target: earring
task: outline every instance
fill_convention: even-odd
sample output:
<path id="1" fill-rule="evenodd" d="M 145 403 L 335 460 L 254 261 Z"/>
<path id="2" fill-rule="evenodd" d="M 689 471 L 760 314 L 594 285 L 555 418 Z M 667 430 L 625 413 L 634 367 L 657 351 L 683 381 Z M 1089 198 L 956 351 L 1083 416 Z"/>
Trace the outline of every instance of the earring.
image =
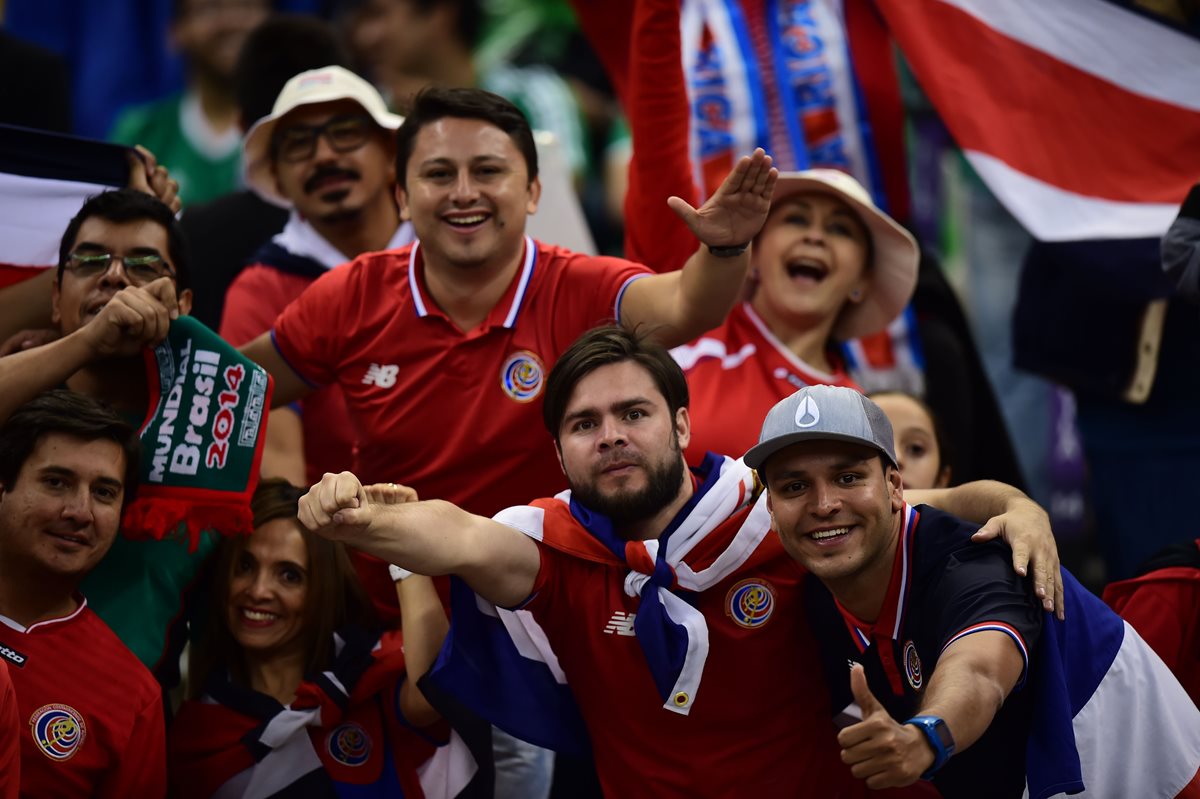
<path id="1" fill-rule="evenodd" d="M 851 291 L 849 295 L 851 299 L 856 301 L 861 299 L 862 293 L 860 289 L 856 288 Z"/>

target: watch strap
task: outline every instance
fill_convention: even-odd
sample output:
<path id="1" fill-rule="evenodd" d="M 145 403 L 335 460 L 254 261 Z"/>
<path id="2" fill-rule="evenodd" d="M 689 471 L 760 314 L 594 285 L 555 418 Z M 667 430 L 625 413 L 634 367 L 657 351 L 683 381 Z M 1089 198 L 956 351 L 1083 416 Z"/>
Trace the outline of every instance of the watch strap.
<path id="1" fill-rule="evenodd" d="M 726 246 L 717 246 L 707 245 L 709 252 L 716 257 L 725 258 L 735 257 L 744 253 L 749 248 L 749 242 L 738 245 Z"/>

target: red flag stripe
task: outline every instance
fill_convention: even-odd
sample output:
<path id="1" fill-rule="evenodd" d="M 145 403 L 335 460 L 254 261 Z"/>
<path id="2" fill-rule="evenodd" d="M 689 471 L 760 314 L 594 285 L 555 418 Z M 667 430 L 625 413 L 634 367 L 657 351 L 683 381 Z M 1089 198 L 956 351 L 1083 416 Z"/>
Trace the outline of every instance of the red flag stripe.
<path id="1" fill-rule="evenodd" d="M 1081 195 L 1119 201 L 1179 203 L 1200 172 L 1200 114 L 1178 106 L 1138 95 L 1000 33 L 964 11 L 937 0 L 879 0 L 879 6 L 922 85 L 961 147 L 986 153 L 1039 180 Z"/>
<path id="2" fill-rule="evenodd" d="M 1050 4 L 1043 0 L 942 0 L 947 4 L 961 9 L 1002 34 L 1036 48 L 1078 68 L 1122 87 L 1131 92 L 1200 111 L 1200 97 L 1194 74 L 1200 67 L 1200 50 L 1194 37 L 1135 13 L 1111 0 L 1056 0 Z"/>

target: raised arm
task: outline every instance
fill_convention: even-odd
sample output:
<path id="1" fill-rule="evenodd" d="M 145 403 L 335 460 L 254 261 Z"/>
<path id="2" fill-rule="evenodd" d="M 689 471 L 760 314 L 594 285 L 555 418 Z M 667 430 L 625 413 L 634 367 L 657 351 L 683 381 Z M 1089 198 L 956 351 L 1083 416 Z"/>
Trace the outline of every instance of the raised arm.
<path id="1" fill-rule="evenodd" d="M 537 544 L 526 535 L 490 519 L 471 514 L 450 503 L 438 500 L 399 504 L 373 503 L 357 478 L 347 471 L 336 475 L 328 474 L 300 500 L 299 521 L 307 528 L 416 573 L 432 576 L 455 574 L 465 580 L 477 594 L 496 605 L 509 608 L 530 597 L 541 565 Z"/>
<path id="2" fill-rule="evenodd" d="M 927 504 L 963 519 L 983 525 L 973 538 L 978 543 L 999 537 L 1011 547 L 1014 571 L 1024 576 L 1029 565 L 1033 565 L 1033 583 L 1036 594 L 1042 601 L 1045 610 L 1055 612 L 1059 619 L 1064 618 L 1063 588 L 1058 552 L 1048 516 L 1042 508 L 1021 491 L 1004 483 L 984 480 L 964 484 L 953 488 L 905 491 L 905 499 L 911 504 Z"/>
<path id="3" fill-rule="evenodd" d="M 441 717 L 417 687 L 417 681 L 429 671 L 436 659 L 449 628 L 447 615 L 431 578 L 417 574 L 410 574 L 396 584 L 400 604 L 407 678 L 400 690 L 400 705 L 405 718 L 414 726 L 425 726 L 437 722 Z"/>
<path id="4" fill-rule="evenodd" d="M 941 717 L 952 736 L 956 751 L 963 751 L 976 742 L 988 728 L 1022 673 L 1025 662 L 1010 637 L 1002 632 L 983 631 L 962 637 L 947 647 L 938 659 L 917 715 Z M 935 751 L 922 730 L 917 726 L 895 720 L 870 692 L 862 666 L 852 666 L 851 687 L 864 719 L 842 730 L 838 736 L 843 761 L 850 765 L 852 773 L 872 789 L 907 786 L 915 782 L 935 763 Z"/>
<path id="5" fill-rule="evenodd" d="M 740 294 L 749 265 L 749 245 L 766 220 L 778 172 L 761 148 L 752 155 L 741 158 L 717 192 L 697 210 L 680 197 L 669 197 L 670 208 L 685 221 L 700 245 L 681 270 L 640 279 L 630 285 L 622 302 L 620 322 L 628 327 L 646 326 L 664 346 L 673 346 L 684 343 L 721 323 Z"/>
<path id="6" fill-rule="evenodd" d="M 438 711 L 432 706 L 417 686 L 417 681 L 429 671 L 437 657 L 449 628 L 447 615 L 432 580 L 428 577 L 392 566 L 390 570 L 396 587 L 400 607 L 406 677 L 399 690 L 399 705 L 405 720 L 413 726 L 422 727 L 434 724 L 442 718 Z M 376 484 L 365 487 L 365 492 L 370 501 L 382 504 L 401 504 L 418 501 L 417 493 L 409 487 L 393 484 Z"/>

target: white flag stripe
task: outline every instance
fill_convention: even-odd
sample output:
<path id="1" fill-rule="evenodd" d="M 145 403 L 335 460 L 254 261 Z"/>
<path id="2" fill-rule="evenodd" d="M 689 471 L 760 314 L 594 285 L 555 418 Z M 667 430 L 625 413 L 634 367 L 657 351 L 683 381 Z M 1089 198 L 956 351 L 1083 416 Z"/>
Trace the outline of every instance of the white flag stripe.
<path id="1" fill-rule="evenodd" d="M 1087 789 L 1081 796 L 1099 799 L 1126 799 L 1130 797 L 1173 797 L 1189 782 L 1200 766 L 1200 713 L 1165 665 L 1129 624 L 1124 623 L 1124 640 L 1110 668 L 1092 696 L 1074 717 L 1073 728 Z M 1129 766 L 1134 763 L 1156 764 L 1151 773 Z M 1130 713 L 1130 700 L 1137 696 L 1138 709 Z"/>
<path id="2" fill-rule="evenodd" d="M 1002 161 L 979 151 L 965 151 L 965 155 L 989 188 L 1022 225 L 1036 238 L 1045 241 L 1137 238 L 1163 235 L 1179 211 L 1178 205 L 1111 201 L 1069 192 L 1014 169 Z"/>
<path id="3" fill-rule="evenodd" d="M 61 237 L 68 222 L 79 210 L 85 198 L 111 188 L 104 185 L 32 177 L 0 172 L 0 240 L 5 243 L 3 261 L 13 266 L 46 267 L 56 265 Z"/>
<path id="4" fill-rule="evenodd" d="M 1194 38 L 1102 0 L 965 0 L 939 0 L 969 14 L 1000 33 L 1134 93 L 1193 110 L 1200 110 L 1200 44 Z"/>

